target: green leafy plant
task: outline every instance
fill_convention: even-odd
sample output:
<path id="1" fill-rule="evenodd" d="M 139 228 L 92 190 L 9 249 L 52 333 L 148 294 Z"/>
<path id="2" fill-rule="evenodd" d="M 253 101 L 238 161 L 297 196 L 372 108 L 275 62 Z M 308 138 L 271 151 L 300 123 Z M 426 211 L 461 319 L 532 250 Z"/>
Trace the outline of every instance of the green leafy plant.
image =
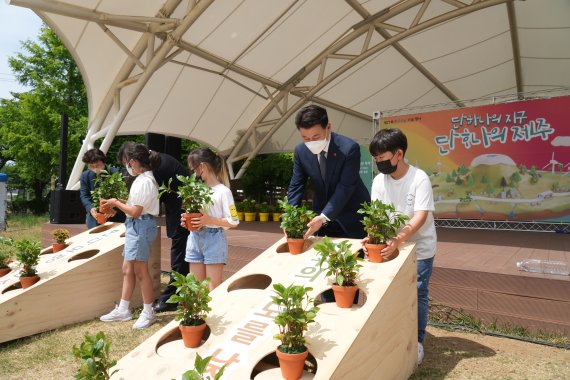
<path id="1" fill-rule="evenodd" d="M 66 238 L 67 240 L 70 236 L 70 235 L 68 230 L 63 228 L 60 228 L 53 230 L 51 234 L 54 239 L 55 244 L 65 244 Z"/>
<path id="2" fill-rule="evenodd" d="M 242 211 L 247 212 L 255 212 L 256 210 L 256 205 L 254 200 L 246 198 L 241 203 Z"/>
<path id="3" fill-rule="evenodd" d="M 30 277 L 36 275 L 37 273 L 36 267 L 39 262 L 41 247 L 39 242 L 24 239 L 15 242 L 14 245 L 16 249 L 16 257 L 20 264 L 21 268 L 21 272 L 20 277 Z"/>
<path id="4" fill-rule="evenodd" d="M 212 300 L 209 294 L 209 289 L 208 285 L 211 281 L 207 278 L 201 282 L 191 273 L 185 276 L 175 271 L 171 271 L 174 281 L 170 284 L 176 287 L 176 291 L 167 301 L 167 303 L 177 303 L 177 309 L 178 313 L 175 319 L 183 326 L 197 326 L 205 323 L 205 319 L 211 310 L 208 303 Z"/>
<path id="5" fill-rule="evenodd" d="M 368 244 L 384 244 L 389 240 L 396 236 L 399 227 L 407 221 L 409 217 L 397 211 L 393 205 L 383 203 L 379 200 L 375 200 L 373 201 L 363 203 L 361 208 L 357 212 L 365 215 L 362 221 L 364 228 L 368 235 L 369 239 Z"/>
<path id="6" fill-rule="evenodd" d="M 100 331 L 95 336 L 85 335 L 84 340 L 78 348 L 75 344 L 72 349 L 72 352 L 75 357 L 81 360 L 81 365 L 75 375 L 75 379 L 80 380 L 106 380 L 119 370 L 115 370 L 110 373 L 110 369 L 118 362 L 115 360 L 111 360 L 109 354 L 111 343 L 106 337 L 104 333 Z"/>
<path id="7" fill-rule="evenodd" d="M 351 251 L 351 245 L 348 240 L 344 240 L 337 244 L 327 237 L 325 237 L 313 247 L 319 253 L 319 265 L 321 269 L 325 261 L 328 265 L 326 276 L 334 276 L 336 284 L 340 286 L 356 286 L 356 282 L 361 266 L 358 262 L 363 260 Z"/>
<path id="8" fill-rule="evenodd" d="M 101 171 L 101 173 L 96 177 L 94 185 L 94 190 L 91 191 L 91 197 L 93 205 L 99 210 L 100 203 L 100 198 L 105 199 L 115 198 L 125 200 L 128 198 L 128 189 L 121 173 L 117 172 L 110 174 L 106 171 Z"/>
<path id="9" fill-rule="evenodd" d="M 261 213 L 269 213 L 270 211 L 270 205 L 267 203 L 265 202 L 260 204 L 259 203 L 258 210 Z"/>
<path id="10" fill-rule="evenodd" d="M 273 285 L 274 291 L 276 295 L 272 296 L 272 302 L 278 306 L 279 312 L 274 318 L 275 323 L 279 326 L 279 334 L 274 335 L 274 338 L 281 341 L 281 345 L 277 348 L 282 352 L 287 353 L 300 353 L 306 350 L 306 341 L 304 335 L 308 328 L 308 324 L 313 323 L 319 308 L 313 305 L 314 299 L 310 298 L 308 294 L 313 288 L 293 284 L 286 287 L 282 284 L 278 283 Z"/>
<path id="11" fill-rule="evenodd" d="M 12 259 L 14 254 L 14 241 L 10 238 L 6 238 L 0 237 L 0 269 L 7 268 L 9 263 Z"/>
<path id="12" fill-rule="evenodd" d="M 293 238 L 302 239 L 307 228 L 307 224 L 317 215 L 312 210 L 308 209 L 306 205 L 298 206 L 290 205 L 286 196 L 284 199 L 278 201 L 279 205 L 282 210 L 281 215 L 281 228 L 284 229 L 288 238 Z"/>
<path id="13" fill-rule="evenodd" d="M 202 358 L 197 352 L 194 364 L 194 369 L 188 371 L 183 374 L 182 380 L 218 380 L 221 378 L 225 369 L 226 365 L 222 366 L 216 374 L 213 379 L 209 376 L 205 376 L 206 369 L 212 357 L 213 356 L 209 356 L 204 358 Z"/>
<path id="14" fill-rule="evenodd" d="M 182 208 L 188 213 L 198 213 L 208 205 L 212 204 L 212 200 L 211 197 L 213 193 L 212 189 L 196 177 L 194 172 L 191 176 L 184 176 L 178 175 L 177 178 L 181 183 L 176 192 L 178 196 L 182 201 Z M 159 197 L 165 192 L 171 192 L 171 179 L 168 184 L 162 184 L 159 189 Z"/>

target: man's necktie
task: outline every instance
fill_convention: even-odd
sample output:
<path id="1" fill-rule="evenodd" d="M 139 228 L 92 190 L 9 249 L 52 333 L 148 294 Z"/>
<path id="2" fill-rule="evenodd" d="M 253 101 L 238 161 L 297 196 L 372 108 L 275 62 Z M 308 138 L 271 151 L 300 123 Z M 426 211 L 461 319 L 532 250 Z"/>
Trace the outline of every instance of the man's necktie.
<path id="1" fill-rule="evenodd" d="M 326 171 L 326 153 L 325 151 L 321 151 L 321 152 L 319 155 L 319 164 L 321 176 L 324 182 L 325 179 Z"/>

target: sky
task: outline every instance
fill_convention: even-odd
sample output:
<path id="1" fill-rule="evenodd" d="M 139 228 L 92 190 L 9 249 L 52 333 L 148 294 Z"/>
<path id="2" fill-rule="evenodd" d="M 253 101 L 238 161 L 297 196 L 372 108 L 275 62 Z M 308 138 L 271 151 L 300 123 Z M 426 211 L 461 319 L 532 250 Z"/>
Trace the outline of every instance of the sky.
<path id="1" fill-rule="evenodd" d="M 28 90 L 18 84 L 8 64 L 8 58 L 22 51 L 20 42 L 30 39 L 35 40 L 39 32 L 42 21 L 35 13 L 28 9 L 7 4 L 5 0 L 0 0 L 0 98 L 12 98 L 9 91 L 20 92 Z"/>

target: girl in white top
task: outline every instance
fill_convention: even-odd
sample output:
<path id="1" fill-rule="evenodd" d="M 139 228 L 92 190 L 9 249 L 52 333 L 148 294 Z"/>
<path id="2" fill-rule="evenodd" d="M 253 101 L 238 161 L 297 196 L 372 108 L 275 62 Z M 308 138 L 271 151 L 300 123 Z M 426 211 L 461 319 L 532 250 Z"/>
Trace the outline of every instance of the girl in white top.
<path id="1" fill-rule="evenodd" d="M 127 202 L 113 198 L 108 200 L 107 204 L 121 210 L 127 215 L 124 251 L 123 253 L 124 259 L 122 268 L 123 274 L 123 284 L 120 304 L 114 310 L 99 319 L 105 322 L 118 321 L 127 321 L 133 317 L 129 309 L 130 300 L 138 278 L 143 298 L 143 310 L 133 326 L 134 330 L 149 327 L 156 319 L 152 309 L 153 293 L 153 286 L 148 267 L 150 248 L 157 235 L 157 226 L 155 218 L 159 213 L 158 187 L 151 170 L 158 168 L 160 164 L 160 157 L 158 153 L 150 151 L 144 144 L 136 144 L 124 152 L 128 160 L 126 166 L 130 175 L 136 177 L 131 187 Z"/>
<path id="2" fill-rule="evenodd" d="M 187 243 L 185 260 L 190 263 L 190 270 L 200 282 L 207 277 L 211 280 L 209 286 L 211 291 L 222 282 L 223 266 L 227 263 L 228 251 L 227 239 L 224 230 L 238 226 L 239 222 L 232 193 L 229 187 L 229 178 L 224 159 L 208 148 L 199 148 L 192 151 L 188 157 L 188 167 L 195 173 L 197 178 L 202 179 L 206 185 L 212 188 L 213 192 L 212 198 L 213 204 L 202 210 L 204 216 L 192 219 L 192 224 L 200 229 L 196 231 L 190 231 Z"/>

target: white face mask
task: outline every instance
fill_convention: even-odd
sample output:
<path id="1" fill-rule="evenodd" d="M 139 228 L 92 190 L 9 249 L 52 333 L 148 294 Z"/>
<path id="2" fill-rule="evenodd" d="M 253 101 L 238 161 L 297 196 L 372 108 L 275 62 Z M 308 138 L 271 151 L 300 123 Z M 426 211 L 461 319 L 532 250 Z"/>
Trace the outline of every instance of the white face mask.
<path id="1" fill-rule="evenodd" d="M 102 169 L 100 168 L 91 168 L 88 170 L 90 170 L 97 175 L 99 175 L 101 173 Z"/>
<path id="2" fill-rule="evenodd" d="M 306 147 L 314 154 L 320 154 L 322 150 L 323 151 L 326 146 L 328 142 L 328 139 L 323 139 L 325 140 L 321 140 L 305 142 Z"/>
<path id="3" fill-rule="evenodd" d="M 127 163 L 125 166 L 127 171 L 130 176 L 135 176 L 134 172 L 132 167 Z"/>

